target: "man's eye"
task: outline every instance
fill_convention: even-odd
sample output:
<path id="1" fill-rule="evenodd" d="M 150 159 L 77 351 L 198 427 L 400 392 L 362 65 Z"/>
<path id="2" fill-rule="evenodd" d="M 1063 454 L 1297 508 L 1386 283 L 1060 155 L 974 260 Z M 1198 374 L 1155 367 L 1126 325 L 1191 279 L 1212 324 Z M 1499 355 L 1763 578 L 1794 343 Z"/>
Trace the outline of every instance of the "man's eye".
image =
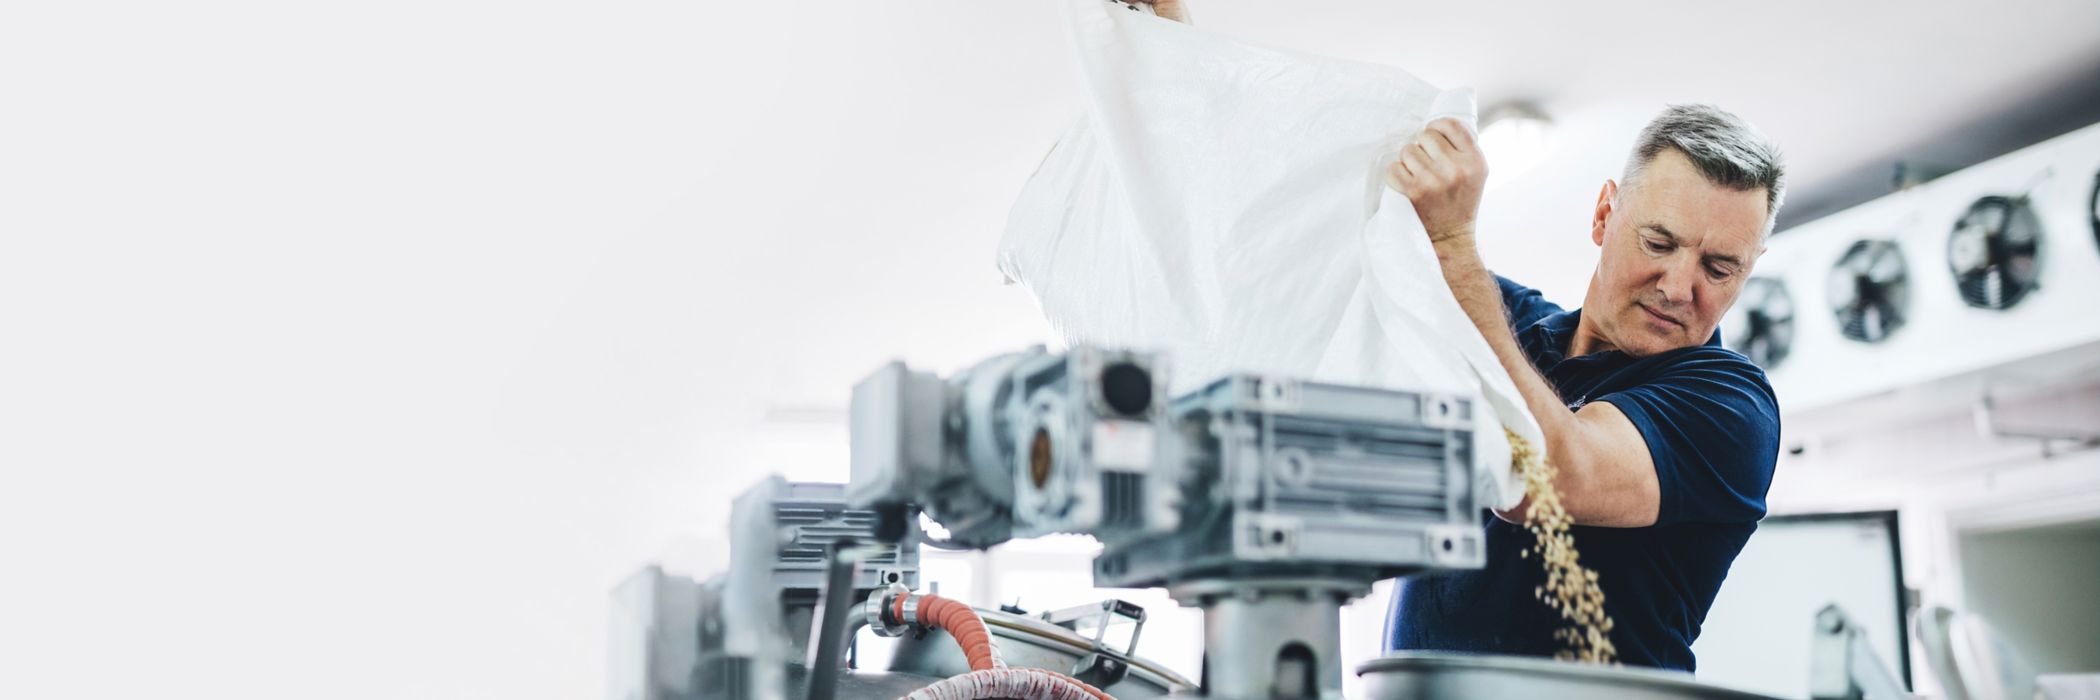
<path id="1" fill-rule="evenodd" d="M 1717 280 L 1725 280 L 1733 274 L 1734 270 L 1724 266 L 1720 266 L 1708 265 L 1708 273 Z"/>
<path id="2" fill-rule="evenodd" d="M 1651 252 L 1660 253 L 1667 252 L 1670 246 L 1665 242 L 1658 241 L 1650 239 L 1644 241 L 1644 246 Z"/>

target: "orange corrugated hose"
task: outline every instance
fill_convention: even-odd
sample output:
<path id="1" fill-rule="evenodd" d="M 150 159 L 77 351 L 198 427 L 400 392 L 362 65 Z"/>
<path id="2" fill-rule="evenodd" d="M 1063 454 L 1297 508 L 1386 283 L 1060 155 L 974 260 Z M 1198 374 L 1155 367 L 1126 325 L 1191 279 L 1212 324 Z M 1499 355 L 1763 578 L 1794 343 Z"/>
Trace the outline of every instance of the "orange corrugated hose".
<path id="1" fill-rule="evenodd" d="M 973 672 L 1004 668 L 1005 664 L 998 657 L 987 628 L 981 617 L 966 604 L 930 594 L 920 595 L 919 621 L 932 627 L 948 631 L 962 648 Z M 1116 700 L 1104 691 L 1070 676 L 1050 670 L 1029 668 L 1015 671 L 1043 674 L 1065 681 L 1081 689 L 1098 700 Z M 897 596 L 892 613 L 903 621 L 905 596 Z"/>
<path id="2" fill-rule="evenodd" d="M 1003 666 L 992 645 L 989 633 L 981 618 L 967 605 L 931 594 L 921 595 L 919 614 L 921 621 L 933 627 L 948 631 L 962 648 L 972 671 L 992 669 Z M 905 596 L 897 596 L 894 613 L 901 621 L 904 617 Z"/>

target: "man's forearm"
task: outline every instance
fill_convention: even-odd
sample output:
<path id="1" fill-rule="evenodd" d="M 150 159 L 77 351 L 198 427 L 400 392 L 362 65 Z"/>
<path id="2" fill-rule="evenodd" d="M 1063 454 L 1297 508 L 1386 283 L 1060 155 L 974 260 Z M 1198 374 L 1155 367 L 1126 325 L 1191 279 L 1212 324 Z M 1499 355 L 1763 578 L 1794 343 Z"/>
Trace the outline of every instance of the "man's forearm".
<path id="1" fill-rule="evenodd" d="M 1525 355 L 1513 332 L 1497 282 L 1476 253 L 1470 233 L 1436 245 L 1440 264 L 1448 286 L 1474 326 L 1478 329 L 1504 368 L 1511 376 L 1527 405 L 1544 427 L 1549 418 L 1566 415 L 1568 411 L 1558 396 Z"/>
<path id="2" fill-rule="evenodd" d="M 1524 353 L 1514 334 L 1495 279 L 1478 255 L 1471 233 L 1467 232 L 1437 240 L 1435 247 L 1447 285 L 1472 323 L 1479 331 L 1510 377 L 1547 438 L 1549 455 L 1556 449 L 1565 450 L 1572 444 L 1571 434 L 1580 428 L 1573 414 Z M 1575 467 L 1564 456 L 1554 460 L 1557 465 Z M 1565 468 L 1556 482 L 1575 476 Z M 1521 505 L 1513 513 L 1522 513 Z"/>

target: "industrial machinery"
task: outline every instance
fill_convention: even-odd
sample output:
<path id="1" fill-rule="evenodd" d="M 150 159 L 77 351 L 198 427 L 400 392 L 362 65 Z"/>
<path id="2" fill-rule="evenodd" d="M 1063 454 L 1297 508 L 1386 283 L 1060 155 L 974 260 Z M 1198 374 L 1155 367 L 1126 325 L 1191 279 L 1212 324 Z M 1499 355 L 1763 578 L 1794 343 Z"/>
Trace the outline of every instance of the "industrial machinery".
<path id="1" fill-rule="evenodd" d="M 1830 308 L 1837 318 L 1844 336 L 1857 341 L 1875 343 L 1883 341 L 1904 324 L 1908 315 L 1909 292 L 1906 262 L 1897 243 L 1885 240 L 1863 240 L 1854 244 L 1830 271 L 1827 289 Z"/>
<path id="2" fill-rule="evenodd" d="M 1767 370 L 1775 368 L 1786 359 L 1793 343 L 1795 310 L 1793 299 L 1782 280 L 1768 277 L 1750 277 L 1745 283 L 1736 303 L 1724 317 L 1722 332 L 1724 342 Z"/>
<path id="3" fill-rule="evenodd" d="M 2026 198 L 1993 195 L 1977 200 L 1956 223 L 1947 245 L 1948 263 L 1962 300 L 1971 307 L 1998 310 L 2011 308 L 2039 284 L 2041 246 L 2044 239 L 2039 218 Z"/>
<path id="4" fill-rule="evenodd" d="M 893 529 L 917 509 L 947 528 L 950 546 L 985 548 L 1013 538 L 1065 532 L 1090 534 L 1105 540 L 1174 530 L 1177 470 L 1165 407 L 1165 363 L 1150 354 L 1081 348 L 1058 356 L 1036 349 L 992 358 L 946 380 L 893 362 L 856 386 L 851 406 L 852 481 L 847 494 L 855 506 L 876 510 Z"/>
<path id="5" fill-rule="evenodd" d="M 918 533 L 910 526 L 890 543 L 878 543 L 874 537 L 875 514 L 846 507 L 841 484 L 792 483 L 774 476 L 738 496 L 731 513 L 732 565 L 728 572 L 702 582 L 671 575 L 653 566 L 631 577 L 616 589 L 611 697 L 626 700 L 682 700 L 690 698 L 780 698 L 790 682 L 789 671 L 794 663 L 814 657 L 828 592 L 855 598 L 892 586 L 917 587 Z M 914 689 L 934 679 L 853 678 L 850 683 Z M 848 574 L 841 582 L 833 579 L 839 570 Z"/>
<path id="6" fill-rule="evenodd" d="M 1478 568 L 1484 561 L 1484 536 L 1478 522 L 1482 499 L 1474 494 L 1476 408 L 1467 398 L 1246 375 L 1225 377 L 1170 403 L 1163 399 L 1167 366 L 1153 355 L 1079 347 L 1060 355 L 1037 349 L 992 359 L 946 380 L 893 363 L 856 387 L 852 407 L 852 503 L 900 523 L 920 510 L 951 532 L 945 546 L 988 547 L 1013 536 L 1062 532 L 1092 535 L 1105 545 L 1093 568 L 1097 586 L 1167 588 L 1177 601 L 1205 610 L 1205 691 L 1229 697 L 1314 697 L 1341 689 L 1338 610 L 1377 580 L 1429 569 Z"/>
<path id="7" fill-rule="evenodd" d="M 782 700 L 786 698 L 897 698 L 971 669 L 949 633 L 881 613 L 896 603 L 916 607 L 925 597 L 909 592 L 918 586 L 918 549 L 923 537 L 912 518 L 898 524 L 894 543 L 876 540 L 876 513 L 847 506 L 842 484 L 792 483 L 774 476 L 738 496 L 731 515 L 731 566 L 728 572 L 700 582 L 650 566 L 616 588 L 610 696 L 617 700 Z M 1033 616 L 1005 611 L 977 610 L 1010 666 L 1062 670 L 1128 700 L 1155 697 L 1195 687 L 1189 680 L 1134 655 L 1144 620 L 1143 609 L 1124 601 L 1112 601 Z M 861 668 L 852 639 L 870 624 L 879 636 L 899 637 L 887 668 Z M 1127 641 L 1116 647 L 1102 637 L 1112 620 L 1136 625 Z"/>
<path id="8" fill-rule="evenodd" d="M 1964 410 L 1980 396 L 1975 380 L 2019 363 L 2019 370 L 2004 377 L 2036 386 L 2075 379 L 2089 365 L 2100 340 L 2100 324 L 2064 322 L 2100 315 L 2100 141 L 2100 124 L 2093 124 L 1775 233 L 1755 265 L 1755 276 L 1781 283 L 1797 307 L 1786 360 L 1763 365 L 1789 413 L 1805 415 L 1845 404 L 1846 421 L 1792 421 L 1788 442 L 1811 445 L 1882 419 Z M 1755 299 L 1747 286 L 1736 304 L 1740 316 Z M 1830 316 L 1808 312 L 1817 300 L 1827 300 Z M 1735 344 L 1743 333 L 1723 328 L 1723 340 Z M 2053 357 L 2077 358 L 2057 364 L 2028 362 Z M 1902 399 L 1879 400 L 1900 391 Z"/>
<path id="9" fill-rule="evenodd" d="M 2096 244 L 2100 244 L 2100 174 L 2096 174 L 2092 192 L 2088 197 L 2089 221 Z"/>
<path id="10" fill-rule="evenodd" d="M 1168 402 L 1166 363 L 1148 353 L 1080 347 L 1058 354 L 1039 348 L 992 358 L 946 378 L 893 362 L 855 386 L 851 406 L 851 483 L 844 486 L 767 481 L 738 498 L 733 514 L 731 571 L 702 583 L 647 570 L 620 588 L 612 698 L 616 700 L 959 698 L 1341 698 L 1340 608 L 1382 578 L 1484 565 L 1483 498 L 1474 492 L 1481 459 L 1473 436 L 1500 423 L 1465 396 L 1330 384 L 1254 374 L 1228 375 Z M 1194 682 L 1136 655 L 1146 611 L 1116 599 L 1033 615 L 1014 609 L 978 610 L 917 588 L 917 547 L 980 548 L 1047 533 L 1079 533 L 1103 543 L 1091 574 L 1100 587 L 1159 587 L 1204 614 L 1203 671 Z M 1482 688 L 1571 697 L 1755 697 L 1697 685 L 1685 675 L 1579 667 L 1547 661 L 1415 654 L 1389 657 L 1361 668 L 1376 697 L 1508 697 Z M 895 639 L 884 668 L 864 668 L 855 641 L 862 631 Z M 1111 626 L 1131 628 L 1127 642 L 1109 641 Z M 1609 695 L 1636 686 L 1646 694 Z"/>

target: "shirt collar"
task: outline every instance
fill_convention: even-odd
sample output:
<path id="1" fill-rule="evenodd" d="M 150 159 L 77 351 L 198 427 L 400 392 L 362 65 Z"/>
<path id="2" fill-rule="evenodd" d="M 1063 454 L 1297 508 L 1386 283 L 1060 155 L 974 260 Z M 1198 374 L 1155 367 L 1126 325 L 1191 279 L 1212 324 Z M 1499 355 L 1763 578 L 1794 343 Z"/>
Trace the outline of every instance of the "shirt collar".
<path id="1" fill-rule="evenodd" d="M 1565 357 L 1576 328 L 1579 324 L 1581 309 L 1546 315 L 1519 332 L 1520 343 L 1542 371 L 1560 363 Z"/>
<path id="2" fill-rule="evenodd" d="M 1519 332 L 1519 343 L 1543 371 L 1567 359 L 1567 353 L 1579 323 L 1582 309 L 1577 309 L 1546 315 Z M 1717 328 L 1705 345 L 1716 347 L 1722 347 L 1721 332 Z M 1615 350 L 1592 354 L 1601 358 L 1624 354 Z"/>

